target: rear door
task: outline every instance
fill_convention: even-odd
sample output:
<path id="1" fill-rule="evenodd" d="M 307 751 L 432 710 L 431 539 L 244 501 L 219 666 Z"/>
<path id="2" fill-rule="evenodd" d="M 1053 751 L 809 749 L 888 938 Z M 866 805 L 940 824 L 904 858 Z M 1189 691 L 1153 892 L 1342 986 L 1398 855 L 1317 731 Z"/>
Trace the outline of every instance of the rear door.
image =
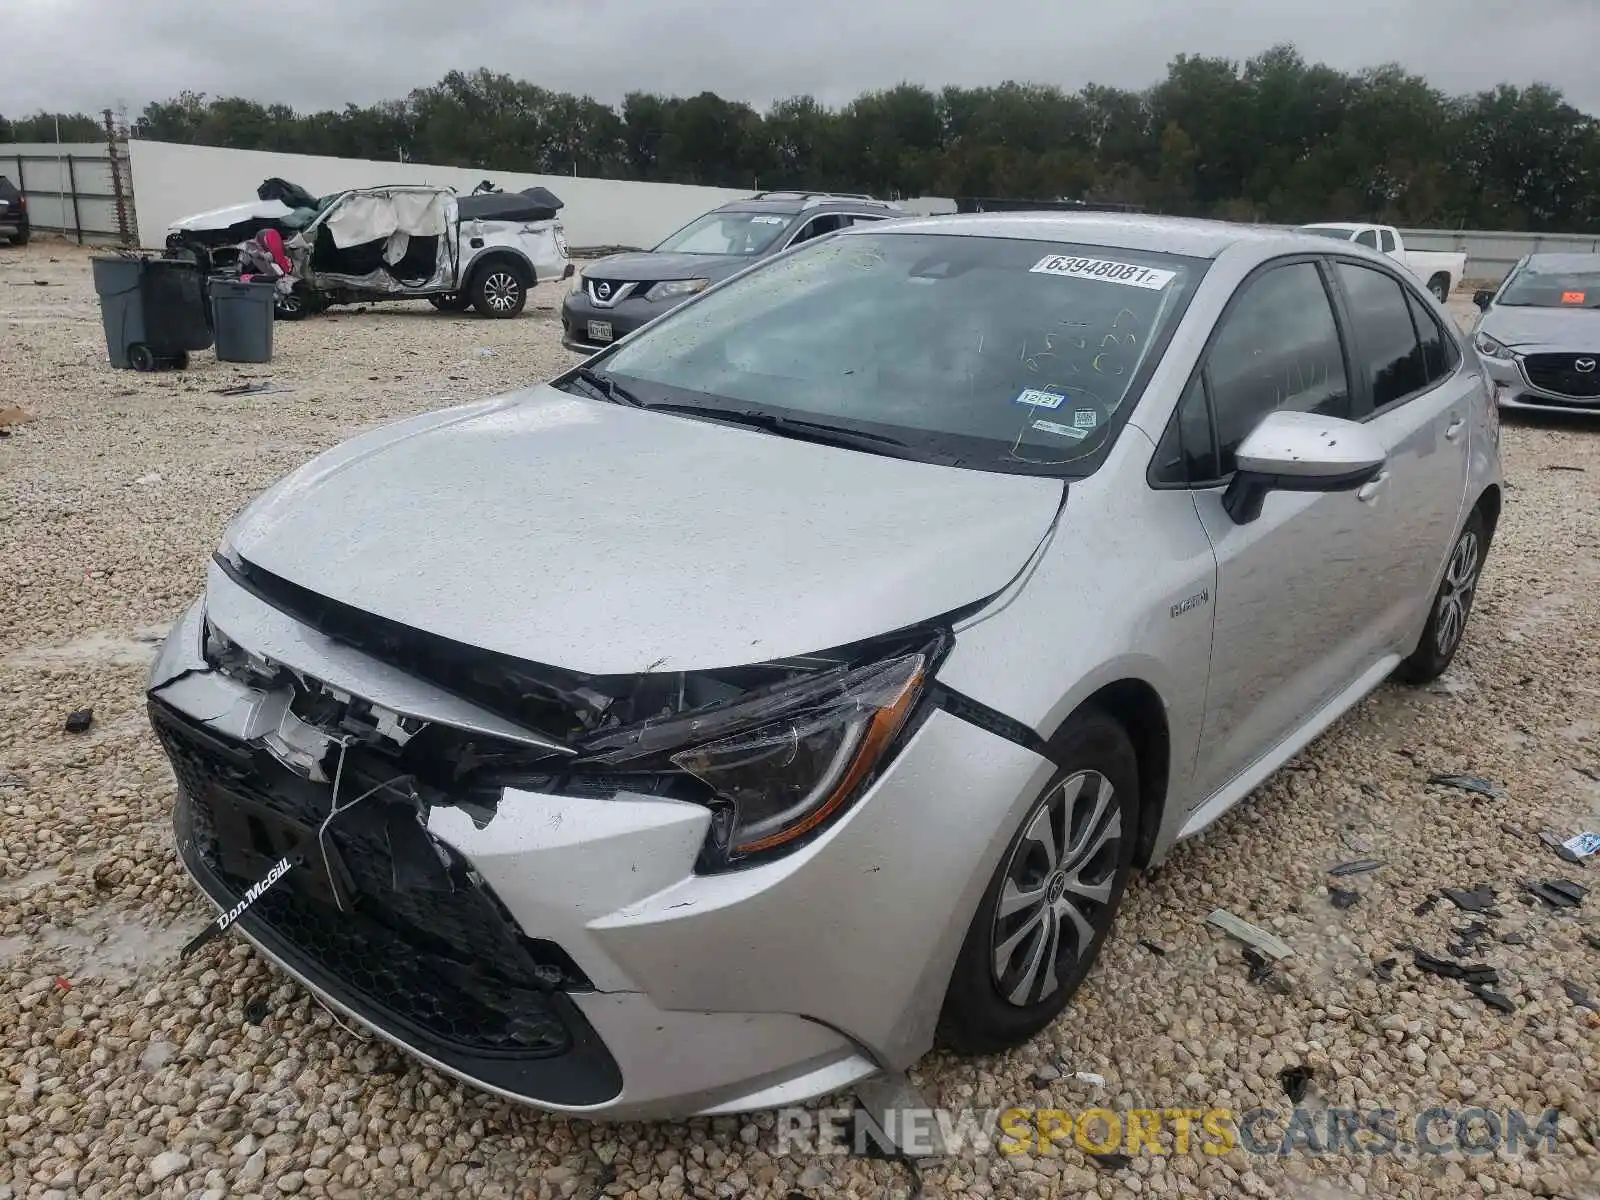
<path id="1" fill-rule="evenodd" d="M 1196 764 L 1196 795 L 1211 795 L 1263 756 L 1383 655 L 1374 627 L 1386 603 L 1366 576 L 1367 558 L 1382 551 L 1385 527 L 1376 510 L 1358 493 L 1272 492 L 1265 498 L 1259 519 L 1238 526 L 1222 507 L 1238 446 L 1265 415 L 1280 408 L 1352 419 L 1358 413 L 1325 270 L 1318 257 L 1306 256 L 1269 263 L 1241 285 L 1211 337 L 1200 371 L 1186 393 L 1174 422 L 1183 430 L 1189 485 L 1219 564 L 1213 648 L 1202 748 Z M 1187 447 L 1210 432 L 1210 442 L 1198 456 Z"/>
<path id="2" fill-rule="evenodd" d="M 1384 597 L 1377 628 L 1386 647 L 1404 655 L 1411 652 L 1414 633 L 1431 602 L 1445 556 L 1464 517 L 1470 446 L 1471 403 L 1481 380 L 1460 355 L 1455 339 L 1446 334 L 1432 304 L 1423 300 L 1413 285 L 1399 273 L 1369 263 L 1338 259 L 1332 266 L 1348 338 L 1360 419 L 1373 426 L 1391 454 L 1368 501 L 1383 532 L 1365 569 L 1372 587 Z"/>

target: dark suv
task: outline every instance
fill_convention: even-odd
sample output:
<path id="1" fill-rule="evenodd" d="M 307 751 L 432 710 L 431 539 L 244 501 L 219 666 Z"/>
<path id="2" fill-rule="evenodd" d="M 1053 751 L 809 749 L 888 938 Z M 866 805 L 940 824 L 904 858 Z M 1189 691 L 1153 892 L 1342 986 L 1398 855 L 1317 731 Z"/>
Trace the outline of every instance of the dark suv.
<path id="1" fill-rule="evenodd" d="M 670 310 L 686 298 L 764 258 L 796 244 L 853 225 L 908 215 L 889 203 L 866 196 L 777 190 L 724 204 L 683 227 L 649 251 L 616 254 L 594 262 L 579 272 L 562 307 L 563 343 L 571 349 L 592 353 Z"/>
<path id="2" fill-rule="evenodd" d="M 30 223 L 25 199 L 19 190 L 4 176 L 0 174 L 0 237 L 8 237 L 13 244 L 24 245 L 28 242 L 30 234 Z"/>

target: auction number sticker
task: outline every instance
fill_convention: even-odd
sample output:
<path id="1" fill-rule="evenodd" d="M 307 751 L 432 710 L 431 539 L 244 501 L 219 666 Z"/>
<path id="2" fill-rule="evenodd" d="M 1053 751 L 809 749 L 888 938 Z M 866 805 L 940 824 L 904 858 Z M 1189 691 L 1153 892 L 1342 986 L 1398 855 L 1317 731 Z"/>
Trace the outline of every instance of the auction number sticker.
<path id="1" fill-rule="evenodd" d="M 1060 255 L 1048 255 L 1030 268 L 1030 272 L 1113 283 L 1150 290 L 1163 290 L 1176 276 L 1176 271 L 1145 267 L 1135 264 L 1100 259 Z"/>
<path id="2" fill-rule="evenodd" d="M 1055 409 L 1059 408 L 1067 398 L 1064 394 L 1044 389 L 1026 388 L 1015 399 L 1015 403 L 1026 405 L 1034 408 Z"/>

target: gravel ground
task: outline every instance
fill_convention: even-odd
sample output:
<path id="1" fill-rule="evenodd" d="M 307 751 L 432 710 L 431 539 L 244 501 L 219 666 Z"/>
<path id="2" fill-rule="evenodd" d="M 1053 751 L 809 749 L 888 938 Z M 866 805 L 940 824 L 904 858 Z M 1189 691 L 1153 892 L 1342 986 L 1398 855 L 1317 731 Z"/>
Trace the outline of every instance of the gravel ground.
<path id="1" fill-rule="evenodd" d="M 546 1118 L 457 1085 L 346 1029 L 238 942 L 220 942 L 181 965 L 175 951 L 209 915 L 177 864 L 167 824 L 174 782 L 143 716 L 141 688 L 153 641 L 201 586 L 203 565 L 228 517 L 277 475 L 366 425 L 540 379 L 572 359 L 558 344 L 552 289 L 520 321 L 492 322 L 404 303 L 278 325 L 275 362 L 241 369 L 200 354 L 189 372 L 143 376 L 108 368 L 84 251 L 41 240 L 24 251 L 0 248 L 0 410 L 17 403 L 36 416 L 0 444 L 0 1197 L 398 1195 L 718 1197 L 912 1194 L 917 1173 L 905 1163 L 779 1153 L 771 1115 L 673 1125 L 598 1125 Z M 1592 884 L 1597 872 L 1558 861 L 1536 833 L 1600 827 L 1600 523 L 1600 423 L 1510 422 L 1504 448 L 1511 489 L 1466 644 L 1447 680 L 1421 693 L 1385 686 L 1207 835 L 1134 884 L 1102 962 L 1065 1017 L 1021 1052 L 975 1063 L 931 1055 L 913 1075 L 933 1103 L 955 1106 L 1286 1108 L 1282 1069 L 1309 1068 L 1308 1105 L 1562 1110 L 1557 1152 L 1367 1156 L 1144 1155 L 1119 1170 L 1067 1147 L 1051 1156 L 970 1155 L 921 1164 L 920 1188 L 935 1196 L 1574 1196 L 1600 1194 L 1600 1014 L 1573 998 L 1600 995 L 1600 894 L 1559 912 L 1522 895 L 1521 880 L 1562 876 Z M 1436 888 L 1493 887 L 1500 913 L 1472 960 L 1496 965 L 1515 1013 L 1495 1012 L 1454 982 L 1419 973 L 1404 943 L 1443 955 L 1470 917 L 1448 902 L 1417 912 Z M 1280 934 L 1297 955 L 1254 983 L 1237 944 L 1201 923 L 1219 904 Z M 1425 784 L 1435 771 L 1487 776 L 1505 788 L 1498 801 Z M 1329 881 L 1325 866 L 1365 855 L 1388 863 L 1372 873 Z M 265 377 L 292 390 L 228 399 L 213 389 Z M 92 705 L 95 721 L 84 735 L 62 732 L 68 713 Z M 1330 904 L 1330 881 L 1360 894 L 1352 908 Z M 1372 966 L 1398 957 L 1387 982 Z"/>

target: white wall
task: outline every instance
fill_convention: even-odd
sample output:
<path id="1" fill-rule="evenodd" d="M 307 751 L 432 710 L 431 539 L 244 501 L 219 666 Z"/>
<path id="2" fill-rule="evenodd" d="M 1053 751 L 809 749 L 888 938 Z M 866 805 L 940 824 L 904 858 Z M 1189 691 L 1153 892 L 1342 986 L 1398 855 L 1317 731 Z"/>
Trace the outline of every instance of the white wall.
<path id="1" fill-rule="evenodd" d="M 631 182 L 239 150 L 129 140 L 140 245 L 163 247 L 167 226 L 176 219 L 203 211 L 256 200 L 256 189 L 266 178 L 281 177 L 318 196 L 350 188 L 406 183 L 450 186 L 465 194 L 486 177 L 508 192 L 540 184 L 555 193 L 566 205 L 560 212 L 566 237 L 572 248 L 616 246 L 648 247 L 712 207 L 751 192 L 667 184 Z"/>

